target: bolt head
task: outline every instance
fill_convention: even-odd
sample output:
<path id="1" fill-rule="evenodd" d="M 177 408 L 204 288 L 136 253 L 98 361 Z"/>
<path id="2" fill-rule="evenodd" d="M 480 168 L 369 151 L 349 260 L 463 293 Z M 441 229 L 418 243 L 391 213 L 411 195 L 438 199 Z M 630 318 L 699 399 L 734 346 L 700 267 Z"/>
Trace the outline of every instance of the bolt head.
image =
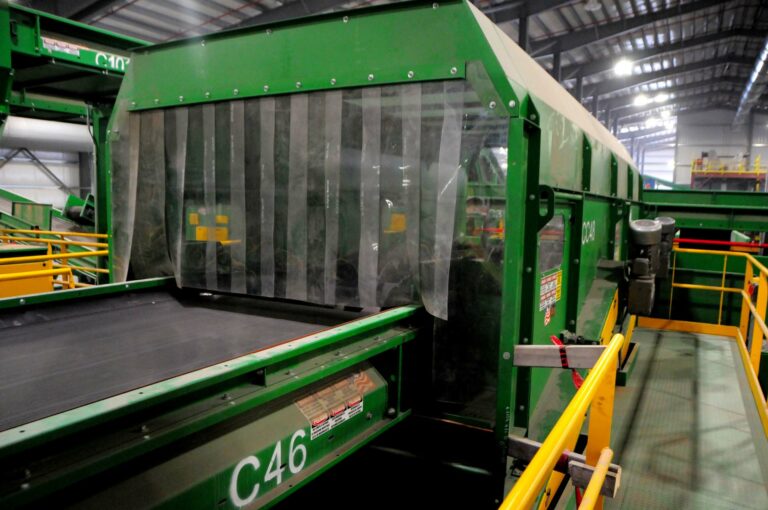
<path id="1" fill-rule="evenodd" d="M 264 92 L 268 92 L 270 88 L 268 85 L 264 85 L 263 88 Z"/>
<path id="2" fill-rule="evenodd" d="M 433 9 L 438 9 L 439 7 L 439 3 L 433 3 L 432 6 Z"/>
<path id="3" fill-rule="evenodd" d="M 450 69 L 450 73 L 453 75 L 457 74 L 458 70 L 457 67 L 453 67 Z"/>
<path id="4" fill-rule="evenodd" d="M 330 81 L 331 85 L 335 85 L 337 82 L 338 81 L 334 78 L 333 77 Z"/>
<path id="5" fill-rule="evenodd" d="M 302 87 L 302 83 L 299 81 L 297 81 L 296 84 L 296 88 L 300 88 Z"/>
<path id="6" fill-rule="evenodd" d="M 408 70 L 407 77 L 410 79 L 412 79 L 415 75 L 414 71 L 410 70 L 409 72 Z"/>
<path id="7" fill-rule="evenodd" d="M 348 23 L 349 21 L 349 17 L 344 15 L 342 19 L 343 23 Z"/>
<path id="8" fill-rule="evenodd" d="M 511 356 L 510 352 L 504 352 L 503 354 L 503 358 L 504 360 L 508 360 L 512 357 Z"/>
<path id="9" fill-rule="evenodd" d="M 490 101 L 489 105 L 487 106 L 491 109 L 495 109 L 497 105 L 498 104 L 494 101 Z"/>
<path id="10" fill-rule="evenodd" d="M 516 102 L 514 100 L 510 100 L 508 104 L 509 108 L 514 108 L 516 106 Z"/>
<path id="11" fill-rule="evenodd" d="M 266 32 L 267 35 L 271 35 L 272 34 L 272 30 L 271 29 L 267 29 Z"/>
<path id="12" fill-rule="evenodd" d="M 184 100 L 184 96 L 179 96 L 178 98 L 179 102 L 183 102 Z"/>
<path id="13" fill-rule="evenodd" d="M 239 96 L 239 89 L 235 88 L 234 90 L 233 88 L 233 95 L 237 96 L 238 94 Z"/>
<path id="14" fill-rule="evenodd" d="M 375 77 L 374 76 L 373 74 L 369 74 L 367 78 L 369 82 L 370 81 L 373 81 Z"/>

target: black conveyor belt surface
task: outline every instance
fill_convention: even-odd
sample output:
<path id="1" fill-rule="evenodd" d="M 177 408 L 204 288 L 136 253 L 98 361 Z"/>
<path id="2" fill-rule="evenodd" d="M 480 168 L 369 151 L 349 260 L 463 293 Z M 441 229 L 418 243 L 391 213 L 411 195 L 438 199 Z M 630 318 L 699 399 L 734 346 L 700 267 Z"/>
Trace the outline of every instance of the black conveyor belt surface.
<path id="1" fill-rule="evenodd" d="M 358 317 L 353 313 L 233 296 L 187 295 L 162 291 L 149 291 L 90 300 L 68 302 L 0 314 L 0 431 L 179 375 L 316 332 Z"/>

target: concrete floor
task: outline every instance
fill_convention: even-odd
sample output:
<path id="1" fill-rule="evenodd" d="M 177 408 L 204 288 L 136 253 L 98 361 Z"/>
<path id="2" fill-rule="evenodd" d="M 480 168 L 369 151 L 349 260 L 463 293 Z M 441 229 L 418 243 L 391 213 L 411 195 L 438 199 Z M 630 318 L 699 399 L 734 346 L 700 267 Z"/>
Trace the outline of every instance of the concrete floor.
<path id="1" fill-rule="evenodd" d="M 639 329 L 632 336 L 639 348 L 637 364 L 627 387 L 617 388 L 613 429 L 614 461 L 620 464 L 623 470 L 620 490 L 616 500 L 606 500 L 606 508 L 639 509 L 759 509 L 768 510 L 768 446 L 742 366 L 735 342 L 717 336 Z"/>

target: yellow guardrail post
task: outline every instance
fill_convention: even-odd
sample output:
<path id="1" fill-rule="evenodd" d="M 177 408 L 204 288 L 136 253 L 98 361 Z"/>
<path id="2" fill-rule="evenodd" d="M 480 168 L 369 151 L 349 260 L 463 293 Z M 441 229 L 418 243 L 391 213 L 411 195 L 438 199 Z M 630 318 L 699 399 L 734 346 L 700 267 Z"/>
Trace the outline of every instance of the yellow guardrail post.
<path id="1" fill-rule="evenodd" d="M 755 306 L 756 310 L 753 319 L 752 337 L 751 342 L 751 360 L 757 374 L 759 369 L 760 359 L 760 354 L 764 337 L 763 329 L 757 321 L 761 318 L 764 325 L 766 314 L 766 309 L 768 305 L 768 279 L 765 272 L 761 271 L 759 277 L 757 292 L 757 298 Z"/>
<path id="2" fill-rule="evenodd" d="M 601 392 L 602 386 L 612 386 L 611 380 L 615 382 L 616 363 L 624 341 L 623 335 L 615 334 L 601 355 L 543 443 L 499 508 L 503 510 L 518 510 L 532 508 L 565 448 L 569 438 L 574 433 L 574 429 L 580 429 L 584 415 L 596 397 L 608 398 Z M 605 423 L 599 416 L 598 422 Z M 607 407 L 603 405 L 602 410 L 607 411 Z M 590 414 L 590 422 L 594 418 Z M 610 375 L 614 379 L 607 379 Z M 602 435 L 603 440 L 607 436 Z"/>
<path id="3" fill-rule="evenodd" d="M 601 450 L 600 455 L 589 483 L 582 498 L 581 504 L 579 505 L 578 510 L 589 510 L 601 507 L 603 498 L 600 494 L 603 485 L 613 456 L 613 452 L 610 448 L 606 447 Z"/>
<path id="4" fill-rule="evenodd" d="M 611 429 L 614 404 L 616 375 L 618 356 L 609 359 L 607 369 L 602 384 L 598 388 L 592 402 L 589 413 L 588 438 L 586 449 L 586 459 L 588 465 L 595 465 L 600 457 L 602 450 L 610 445 Z M 593 507 L 599 510 L 603 508 L 603 496 L 598 496 Z M 622 348 L 624 342 L 622 337 Z"/>
<path id="5" fill-rule="evenodd" d="M 719 309 L 718 318 L 718 325 L 722 324 L 722 313 L 724 297 L 725 292 L 721 290 L 720 295 Z M 727 265 L 728 257 L 726 254 L 724 257 L 722 276 L 721 283 L 721 287 L 725 287 L 726 276 L 727 270 Z"/>
<path id="6" fill-rule="evenodd" d="M 746 340 L 748 336 L 750 314 L 750 310 L 745 300 L 742 300 L 740 323 L 739 328 L 743 338 Z M 745 277 L 743 285 L 743 291 L 748 295 L 753 276 L 753 269 L 751 261 L 745 260 L 746 265 L 745 270 Z"/>

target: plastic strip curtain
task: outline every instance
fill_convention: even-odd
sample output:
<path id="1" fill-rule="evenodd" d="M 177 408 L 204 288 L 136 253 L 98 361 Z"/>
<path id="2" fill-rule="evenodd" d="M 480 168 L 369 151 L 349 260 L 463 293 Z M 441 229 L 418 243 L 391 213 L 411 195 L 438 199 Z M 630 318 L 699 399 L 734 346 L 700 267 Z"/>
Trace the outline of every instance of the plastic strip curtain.
<path id="1" fill-rule="evenodd" d="M 174 273 L 180 286 L 275 297 L 333 305 L 384 307 L 422 300 L 430 314 L 447 318 L 450 268 L 454 250 L 458 197 L 461 191 L 466 133 L 482 125 L 483 118 L 468 128 L 467 118 L 479 112 L 477 99 L 461 80 L 444 82 L 333 91 L 227 102 L 129 114 L 123 111 L 117 122 L 130 132 L 113 146 L 113 168 L 122 174 L 113 179 L 113 192 L 130 197 L 125 201 L 115 200 L 115 246 L 123 277 L 127 276 L 126 254 L 130 253 L 134 278 Z M 477 140 L 476 132 L 466 140 Z"/>

